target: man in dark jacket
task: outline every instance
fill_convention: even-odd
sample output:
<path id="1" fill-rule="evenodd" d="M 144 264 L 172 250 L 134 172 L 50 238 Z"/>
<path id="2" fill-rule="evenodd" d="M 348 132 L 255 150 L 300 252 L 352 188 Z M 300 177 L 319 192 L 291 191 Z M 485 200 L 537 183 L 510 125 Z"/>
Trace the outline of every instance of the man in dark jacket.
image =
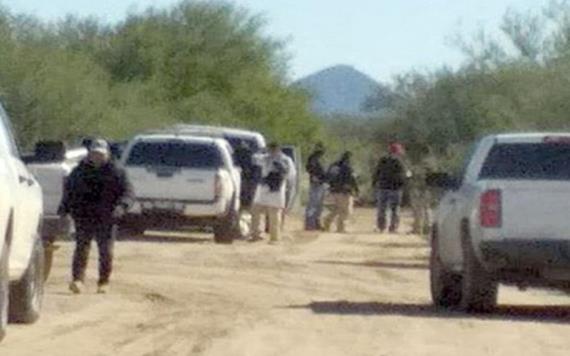
<path id="1" fill-rule="evenodd" d="M 386 211 L 389 207 L 391 211 L 391 217 L 389 229 L 391 233 L 397 232 L 400 220 L 399 215 L 399 210 L 401 203 L 403 188 L 407 178 L 411 175 L 405 166 L 402 160 L 404 149 L 402 145 L 398 143 L 391 143 L 389 147 L 389 154 L 381 158 L 375 170 L 372 181 L 376 193 L 377 205 L 377 228 L 379 232 L 384 232 L 387 224 Z"/>
<path id="2" fill-rule="evenodd" d="M 332 165 L 329 169 L 327 175 L 331 197 L 333 201 L 333 206 L 330 213 L 325 219 L 325 230 L 329 231 L 334 220 L 337 219 L 337 232 L 342 233 L 346 233 L 346 222 L 352 213 L 354 196 L 359 194 L 359 190 L 351 164 L 352 153 L 348 151 L 342 155 L 341 159 Z"/>
<path id="3" fill-rule="evenodd" d="M 321 160 L 325 152 L 324 147 L 322 143 L 317 143 L 313 152 L 309 157 L 307 162 L 306 169 L 310 177 L 310 183 L 309 198 L 305 214 L 305 230 L 318 230 L 322 229 L 321 222 L 321 216 L 323 208 L 323 203 L 326 187 L 326 172 L 321 162 Z"/>
<path id="4" fill-rule="evenodd" d="M 117 221 L 123 216 L 131 204 L 133 195 L 131 186 L 124 172 L 116 167 L 111 160 L 109 146 L 104 140 L 95 140 L 90 144 L 87 158 L 74 169 L 66 182 L 63 196 L 59 211 L 60 215 L 70 214 L 75 223 L 76 231 L 76 245 L 73 257 L 72 268 L 72 275 L 73 279 L 70 285 L 70 290 L 78 295 L 82 291 L 92 238 L 96 240 L 99 253 L 99 270 L 98 293 L 107 293 L 109 280 L 112 271 L 113 255 L 113 248 Z"/>

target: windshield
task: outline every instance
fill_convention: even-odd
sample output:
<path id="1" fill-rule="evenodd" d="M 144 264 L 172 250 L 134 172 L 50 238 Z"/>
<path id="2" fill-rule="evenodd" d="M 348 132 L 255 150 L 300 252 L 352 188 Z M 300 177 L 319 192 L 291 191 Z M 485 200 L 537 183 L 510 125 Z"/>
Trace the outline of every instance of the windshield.
<path id="1" fill-rule="evenodd" d="M 224 164 L 220 152 L 216 146 L 209 144 L 200 144 L 181 142 L 169 142 L 140 142 L 134 145 L 129 155 L 126 166 L 165 166 L 183 168 L 219 168 Z"/>
<path id="2" fill-rule="evenodd" d="M 570 145 L 566 144 L 532 143 L 518 144 L 499 144 L 494 146 L 491 150 L 484 164 L 480 174 L 480 179 L 505 179 L 528 180 L 570 180 Z"/>

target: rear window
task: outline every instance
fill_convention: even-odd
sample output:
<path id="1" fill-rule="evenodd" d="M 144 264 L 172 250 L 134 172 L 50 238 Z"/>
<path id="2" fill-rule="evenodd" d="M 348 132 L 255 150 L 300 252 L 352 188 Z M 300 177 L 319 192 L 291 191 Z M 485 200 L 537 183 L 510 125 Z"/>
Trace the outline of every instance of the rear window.
<path id="1" fill-rule="evenodd" d="M 499 144 L 494 146 L 487 157 L 480 174 L 480 179 L 507 179 L 530 180 L 570 180 L 570 144 L 566 143 L 525 143 L 523 144 Z"/>
<path id="2" fill-rule="evenodd" d="M 186 168 L 219 168 L 224 164 L 220 153 L 218 149 L 215 145 L 207 144 L 201 144 L 173 141 L 166 142 L 140 142 L 135 144 L 132 149 L 126 163 L 127 166 L 164 166 Z"/>

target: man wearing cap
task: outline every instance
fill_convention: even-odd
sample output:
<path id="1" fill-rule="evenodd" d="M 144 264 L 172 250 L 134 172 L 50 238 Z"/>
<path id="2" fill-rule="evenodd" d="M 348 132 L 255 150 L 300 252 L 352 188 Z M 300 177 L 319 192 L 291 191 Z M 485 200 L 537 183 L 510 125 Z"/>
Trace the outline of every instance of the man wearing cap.
<path id="1" fill-rule="evenodd" d="M 323 144 L 319 142 L 315 146 L 313 153 L 309 156 L 306 168 L 310 180 L 309 199 L 305 213 L 305 230 L 322 230 L 321 218 L 323 207 L 323 203 L 325 192 L 326 176 L 326 172 L 321 160 L 325 152 Z"/>
<path id="2" fill-rule="evenodd" d="M 411 173 L 406 167 L 402 159 L 404 155 L 404 147 L 399 143 L 391 143 L 388 148 L 389 154 L 381 158 L 376 167 L 372 180 L 373 187 L 376 191 L 377 209 L 377 231 L 384 232 L 387 226 L 386 211 L 389 208 L 391 212 L 391 216 L 389 228 L 389 232 L 394 233 L 398 230 L 400 220 L 399 213 L 402 197 L 402 192 L 407 178 L 411 177 Z"/>
<path id="3" fill-rule="evenodd" d="M 99 255 L 99 270 L 98 293 L 107 293 L 113 262 L 113 248 L 115 236 L 116 224 L 131 204 L 133 195 L 131 186 L 124 172 L 116 167 L 111 160 L 109 146 L 106 141 L 98 139 L 92 141 L 88 148 L 88 156 L 71 173 L 65 185 L 63 197 L 59 210 L 60 215 L 71 215 L 75 223 L 76 231 L 76 244 L 72 264 L 72 281 L 69 288 L 74 294 L 79 294 L 83 291 L 83 287 L 91 242 L 94 238 L 97 244 Z"/>
<path id="4" fill-rule="evenodd" d="M 279 242 L 281 238 L 281 230 L 282 226 L 281 222 L 284 210 L 287 204 L 286 191 L 287 182 L 295 182 L 296 171 L 292 162 L 281 150 L 280 146 L 276 143 L 269 144 L 267 153 L 255 156 L 254 163 L 256 164 L 259 178 L 253 201 L 252 212 L 252 236 L 251 241 L 258 241 L 262 240 L 261 219 L 261 215 L 266 215 L 268 219 L 270 238 L 270 243 L 274 244 Z"/>

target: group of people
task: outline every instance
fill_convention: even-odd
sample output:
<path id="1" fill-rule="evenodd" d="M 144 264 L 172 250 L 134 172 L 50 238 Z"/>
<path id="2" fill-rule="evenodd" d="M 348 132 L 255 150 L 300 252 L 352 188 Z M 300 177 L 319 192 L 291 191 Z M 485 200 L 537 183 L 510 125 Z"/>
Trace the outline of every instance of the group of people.
<path id="1" fill-rule="evenodd" d="M 105 140 L 93 139 L 85 143 L 89 155 L 72 171 L 65 183 L 64 192 L 59 211 L 62 216 L 70 215 L 74 221 L 76 229 L 75 239 L 76 243 L 72 264 L 72 280 L 69 287 L 72 292 L 78 294 L 83 291 L 88 257 L 92 240 L 97 241 L 99 256 L 99 270 L 98 293 L 107 293 L 113 265 L 113 248 L 118 223 L 134 202 L 132 187 L 124 171 L 115 165 L 109 145 Z M 271 143 L 265 152 L 254 154 L 250 152 L 236 152 L 236 159 L 242 168 L 242 203 L 250 210 L 252 217 L 250 242 L 263 241 L 262 218 L 265 214 L 270 245 L 279 243 L 285 215 L 292 205 L 292 198 L 297 179 L 297 173 L 293 160 L 283 152 L 277 143 Z M 325 151 L 323 144 L 317 144 L 306 165 L 310 180 L 309 202 L 306 209 L 305 224 L 307 230 L 329 230 L 336 219 L 338 232 L 346 232 L 346 223 L 352 211 L 354 198 L 359 195 L 359 189 L 352 165 L 352 153 L 344 152 L 339 160 L 326 169 L 322 162 Z M 395 143 L 389 146 L 390 154 L 380 159 L 373 175 L 373 183 L 377 193 L 378 210 L 377 231 L 383 231 L 387 228 L 386 210 L 391 210 L 390 232 L 396 232 L 399 222 L 399 208 L 405 181 L 410 175 L 402 160 L 404 152 L 402 145 Z M 321 221 L 325 195 L 328 189 L 332 203 L 331 212 Z"/>
<path id="2" fill-rule="evenodd" d="M 325 149 L 322 143 L 318 143 L 309 158 L 306 167 L 310 178 L 309 198 L 305 213 L 305 230 L 320 230 L 329 231 L 333 222 L 337 220 L 337 232 L 346 233 L 346 223 L 352 213 L 354 199 L 359 196 L 359 189 L 354 171 L 351 162 L 352 154 L 348 151 L 343 153 L 340 159 L 326 169 L 322 161 L 325 153 Z M 406 166 L 403 160 L 405 152 L 402 144 L 394 142 L 389 145 L 388 149 L 389 153 L 381 158 L 375 168 L 372 178 L 372 183 L 376 196 L 377 208 L 376 231 L 383 232 L 388 228 L 389 232 L 393 233 L 397 232 L 400 221 L 399 212 L 402 200 L 403 190 L 407 179 L 411 178 L 411 172 Z M 325 197 L 328 187 L 331 203 L 330 213 L 322 219 Z M 390 222 L 388 225 L 387 210 L 391 211 Z"/>

